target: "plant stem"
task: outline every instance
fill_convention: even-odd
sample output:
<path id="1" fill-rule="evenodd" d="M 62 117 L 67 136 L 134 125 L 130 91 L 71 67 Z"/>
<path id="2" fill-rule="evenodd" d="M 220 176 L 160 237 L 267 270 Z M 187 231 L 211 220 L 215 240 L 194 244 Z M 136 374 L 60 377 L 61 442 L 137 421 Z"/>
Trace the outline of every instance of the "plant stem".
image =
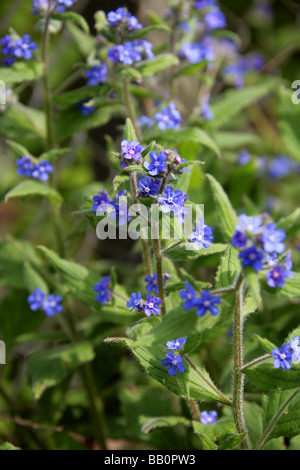
<path id="1" fill-rule="evenodd" d="M 163 255 L 177 246 L 178 246 L 183 243 L 183 240 L 181 240 L 168 247 L 163 250 L 162 249 L 162 253 Z"/>
<path id="2" fill-rule="evenodd" d="M 267 359 L 271 358 L 272 356 L 271 354 L 267 354 L 265 355 L 255 359 L 252 361 L 248 363 L 241 368 L 241 371 L 243 371 L 249 368 L 250 368 L 255 365 L 266 360 Z"/>
<path id="3" fill-rule="evenodd" d="M 141 142 L 142 138 L 141 135 L 140 130 L 137 124 L 136 119 L 135 113 L 131 98 L 129 85 L 129 81 L 127 78 L 123 78 L 123 85 L 124 99 L 127 111 L 129 117 L 132 122 L 136 135 L 137 139 Z"/>
<path id="4" fill-rule="evenodd" d="M 236 306 L 234 316 L 234 330 L 233 337 L 234 341 L 233 352 L 233 360 L 234 364 L 233 377 L 233 412 L 236 428 L 238 434 L 243 434 L 247 432 L 245 424 L 243 405 L 244 380 L 244 376 L 241 370 L 243 366 L 243 276 L 240 275 L 237 282 L 236 295 Z M 249 450 L 249 446 L 247 436 L 241 444 L 242 450 Z"/>
<path id="5" fill-rule="evenodd" d="M 261 450 L 265 444 L 267 440 L 274 428 L 279 418 L 286 408 L 291 402 L 295 397 L 300 390 L 299 387 L 298 389 L 294 391 L 291 395 L 284 403 L 275 415 L 268 425 L 263 435 L 256 445 L 254 449 L 255 450 Z"/>
<path id="6" fill-rule="evenodd" d="M 161 305 L 161 310 L 162 316 L 166 314 L 165 299 L 164 289 L 163 285 L 163 281 L 162 260 L 162 255 L 160 241 L 157 237 L 154 240 L 154 249 L 156 262 L 157 282 L 158 282 L 159 296 L 162 302 Z"/>

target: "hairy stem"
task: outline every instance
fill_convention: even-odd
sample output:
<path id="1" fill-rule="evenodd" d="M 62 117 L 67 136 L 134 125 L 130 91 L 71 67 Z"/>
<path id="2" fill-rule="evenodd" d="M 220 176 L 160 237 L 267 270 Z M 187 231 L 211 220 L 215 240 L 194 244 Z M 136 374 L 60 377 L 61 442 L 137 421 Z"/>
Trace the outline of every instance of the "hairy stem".
<path id="1" fill-rule="evenodd" d="M 234 341 L 233 352 L 233 360 L 234 364 L 233 377 L 233 412 L 236 428 L 238 434 L 243 434 L 247 432 L 244 416 L 243 402 L 244 382 L 244 376 L 242 372 L 243 362 L 243 277 L 241 274 L 237 282 L 236 295 L 236 306 L 234 316 L 234 330 L 233 337 Z M 249 446 L 247 436 L 241 444 L 242 450 L 249 450 Z"/>
<path id="2" fill-rule="evenodd" d="M 157 282 L 158 282 L 159 296 L 162 302 L 161 305 L 161 309 L 162 315 L 165 315 L 166 311 L 165 302 L 165 297 L 163 283 L 162 259 L 162 255 L 160 241 L 157 237 L 154 240 L 154 249 L 156 262 Z"/>

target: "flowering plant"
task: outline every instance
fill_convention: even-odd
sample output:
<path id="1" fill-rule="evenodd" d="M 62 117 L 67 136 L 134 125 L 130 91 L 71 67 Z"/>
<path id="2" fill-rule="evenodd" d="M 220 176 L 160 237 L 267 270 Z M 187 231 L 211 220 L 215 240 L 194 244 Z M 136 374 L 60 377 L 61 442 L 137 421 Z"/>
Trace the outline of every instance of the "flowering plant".
<path id="1" fill-rule="evenodd" d="M 0 37 L 2 60 L 0 79 L 6 87 L 0 114 L 0 130 L 5 172 L 2 185 L 0 260 L 1 280 L 0 338 L 7 344 L 7 365 L 1 369 L 0 418 L 10 422 L 9 430 L 0 426 L 0 448 L 105 449 L 122 448 L 216 450 L 300 449 L 300 420 L 299 234 L 300 209 L 295 207 L 299 169 L 299 115 L 278 72 L 283 54 L 273 42 L 268 51 L 248 45 L 249 29 L 272 23 L 274 10 L 254 5 L 243 17 L 247 34 L 241 34 L 232 14 L 216 0 L 199 1 L 170 0 L 162 16 L 154 11 L 132 13 L 125 7 L 94 12 L 95 35 L 76 0 L 34 0 L 31 7 L 36 29 L 29 25 L 25 35 L 11 28 Z M 22 433 L 22 426 L 30 427 L 31 434 Z"/>

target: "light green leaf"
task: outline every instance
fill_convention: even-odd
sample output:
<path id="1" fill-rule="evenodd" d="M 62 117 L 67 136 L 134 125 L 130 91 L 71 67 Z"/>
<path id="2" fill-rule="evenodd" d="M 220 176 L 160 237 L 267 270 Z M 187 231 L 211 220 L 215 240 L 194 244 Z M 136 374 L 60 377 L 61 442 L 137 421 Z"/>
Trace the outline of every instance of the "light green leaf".
<path id="1" fill-rule="evenodd" d="M 199 251 L 187 249 L 185 248 L 186 244 L 183 244 L 170 250 L 166 252 L 165 256 L 171 259 L 184 261 L 186 260 L 197 259 L 203 256 L 207 256 L 215 254 L 225 252 L 227 245 L 221 244 L 215 243 L 217 244 L 212 244 L 208 249 L 202 248 Z"/>
<path id="2" fill-rule="evenodd" d="M 300 273 L 293 273 L 295 278 L 291 279 L 289 277 L 286 281 L 285 285 L 281 288 L 273 288 L 268 286 L 265 277 L 261 278 L 261 284 L 264 290 L 265 290 L 271 293 L 282 297 L 286 297 L 291 299 L 296 298 L 294 299 L 300 298 Z"/>
<path id="3" fill-rule="evenodd" d="M 56 191 L 45 184 L 36 181 L 28 180 L 29 181 L 24 181 L 14 188 L 7 193 L 5 197 L 5 201 L 9 200 L 9 199 L 18 197 L 37 196 L 42 196 L 52 200 L 57 203 L 61 203 L 62 199 L 61 195 Z"/>
<path id="4" fill-rule="evenodd" d="M 151 139 L 155 140 L 161 144 L 168 146 L 173 147 L 182 143 L 183 142 L 195 142 L 208 148 L 214 152 L 219 158 L 220 154 L 220 150 L 212 138 L 205 132 L 201 129 L 196 127 L 192 127 L 187 129 L 180 129 L 176 130 L 174 129 L 170 129 L 166 132 L 158 132 L 151 136 Z"/>
<path id="5" fill-rule="evenodd" d="M 247 435 L 247 431 L 243 434 L 226 434 L 220 437 L 219 441 L 219 445 L 220 449 L 225 450 L 230 450 L 235 448 L 239 446 L 244 440 Z"/>
<path id="6" fill-rule="evenodd" d="M 300 208 L 296 208 L 291 214 L 286 217 L 282 218 L 276 223 L 277 227 L 277 228 L 281 228 L 287 231 L 288 230 L 294 227 L 300 220 Z"/>
<path id="7" fill-rule="evenodd" d="M 129 181 L 130 179 L 129 175 L 121 173 L 115 177 L 113 181 L 113 189 L 115 192 L 118 191 L 119 187 L 123 184 Z"/>
<path id="8" fill-rule="evenodd" d="M 35 288 L 39 288 L 41 290 L 46 293 L 48 293 L 48 288 L 47 284 L 38 272 L 27 262 L 25 262 L 24 265 L 24 282 L 29 292 L 32 293 Z"/>
<path id="9" fill-rule="evenodd" d="M 29 152 L 25 147 L 18 143 L 10 140 L 6 140 L 6 142 L 18 155 L 22 157 L 23 156 L 31 156 Z"/>
<path id="10" fill-rule="evenodd" d="M 233 286 L 241 270 L 240 262 L 238 256 L 238 252 L 230 243 L 226 249 L 225 254 L 221 257 L 221 261 L 217 271 L 216 280 L 216 288 L 218 289 Z"/>
<path id="11" fill-rule="evenodd" d="M 136 65 L 137 70 L 139 71 L 144 78 L 158 74 L 160 72 L 164 71 L 168 68 L 179 64 L 179 60 L 176 56 L 172 54 L 167 53 L 165 54 L 161 54 L 152 59 L 150 59 L 141 62 Z"/>
<path id="12" fill-rule="evenodd" d="M 166 25 L 167 24 L 160 24 L 152 25 L 141 29 L 130 34 L 126 39 L 131 40 L 138 38 L 144 37 L 146 35 L 150 32 L 158 30 L 162 30 L 167 32 L 171 32 L 171 28 Z"/>
<path id="13" fill-rule="evenodd" d="M 21 83 L 27 81 L 32 81 L 37 80 L 41 77 L 43 72 L 43 68 L 42 63 L 38 62 L 27 61 L 25 62 L 17 62 L 11 66 L 7 67 L 0 67 L 0 79 L 7 84 L 12 83 Z"/>
<path id="14" fill-rule="evenodd" d="M 84 17 L 79 14 L 75 12 L 69 11 L 65 11 L 67 12 L 59 13 L 52 13 L 51 16 L 54 19 L 60 21 L 71 21 L 76 23 L 82 28 L 85 33 L 89 34 L 90 31 L 89 26 L 87 22 Z"/>
<path id="15" fill-rule="evenodd" d="M 28 362 L 29 370 L 32 380 L 33 393 L 35 398 L 39 399 L 45 390 L 61 382 L 66 377 L 73 372 L 82 364 L 90 361 L 94 359 L 94 352 L 91 345 L 87 342 L 74 345 L 70 345 L 57 347 L 45 351 L 39 352 L 29 357 Z"/>
<path id="16" fill-rule="evenodd" d="M 254 271 L 252 267 L 248 268 L 245 268 L 244 271 L 247 282 L 254 299 L 259 308 L 262 304 L 262 300 L 260 290 L 260 286 L 258 272 Z"/>
<path id="17" fill-rule="evenodd" d="M 292 369 L 288 370 L 279 369 L 275 369 L 273 365 L 273 357 L 256 366 L 244 370 L 244 372 L 250 381 L 257 387 L 264 390 L 274 390 L 278 389 L 283 390 L 288 390 L 300 387 L 300 366 L 293 364 Z"/>
<path id="18" fill-rule="evenodd" d="M 268 339 L 260 337 L 258 334 L 255 334 L 255 336 L 263 348 L 267 353 L 271 354 L 273 350 L 276 346 L 271 342 Z"/>
<path id="19" fill-rule="evenodd" d="M 141 416 L 139 421 L 142 425 L 141 431 L 147 435 L 151 430 L 158 428 L 170 427 L 185 426 L 190 426 L 191 422 L 186 418 L 179 416 L 171 416 L 151 417 Z"/>
<path id="20" fill-rule="evenodd" d="M 124 139 L 128 141 L 137 141 L 137 138 L 135 130 L 132 122 L 130 118 L 127 118 L 124 130 Z"/>
<path id="21" fill-rule="evenodd" d="M 5 443 L 0 444 L 0 450 L 21 450 L 20 448 L 16 447 L 12 444 L 8 442 L 3 442 Z"/>
<path id="22" fill-rule="evenodd" d="M 235 232 L 235 227 L 237 223 L 237 216 L 231 204 L 227 195 L 222 187 L 218 181 L 211 175 L 207 174 L 207 178 L 208 178 L 212 191 L 215 202 L 217 216 L 220 226 L 225 237 L 230 240 Z"/>
<path id="23" fill-rule="evenodd" d="M 93 86 L 87 86 L 66 92 L 59 95 L 54 98 L 54 102 L 58 108 L 64 109 L 75 105 L 87 99 L 97 98 L 97 104 L 107 99 L 111 91 L 111 86 L 104 84 L 103 85 Z"/>

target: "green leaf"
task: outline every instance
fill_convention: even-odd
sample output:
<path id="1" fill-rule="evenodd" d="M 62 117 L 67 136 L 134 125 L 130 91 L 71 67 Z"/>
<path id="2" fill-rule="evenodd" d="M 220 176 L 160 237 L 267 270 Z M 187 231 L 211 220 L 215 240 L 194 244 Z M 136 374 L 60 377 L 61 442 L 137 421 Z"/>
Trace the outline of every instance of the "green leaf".
<path id="1" fill-rule="evenodd" d="M 14 188 L 7 193 L 5 197 L 5 201 L 9 200 L 9 199 L 18 197 L 37 196 L 42 196 L 52 200 L 57 203 L 61 203 L 62 199 L 61 195 L 56 191 L 45 184 L 39 182 L 28 180 L 29 181 L 24 181 Z"/>
<path id="2" fill-rule="evenodd" d="M 121 173 L 115 177 L 113 181 L 113 189 L 115 192 L 118 191 L 119 187 L 123 184 L 129 181 L 130 179 L 129 175 L 125 173 Z"/>
<path id="3" fill-rule="evenodd" d="M 141 430 L 143 433 L 148 434 L 152 430 L 158 428 L 182 426 L 190 426 L 190 421 L 186 418 L 179 416 L 171 416 L 151 417 L 141 416 L 139 421 L 143 423 Z"/>
<path id="4" fill-rule="evenodd" d="M 277 346 L 273 344 L 275 343 L 270 342 L 268 339 L 260 337 L 258 334 L 255 334 L 255 336 L 263 348 L 267 353 L 271 354 L 273 350 L 273 349 Z"/>
<path id="5" fill-rule="evenodd" d="M 277 88 L 278 84 L 278 80 L 273 78 L 267 79 L 265 78 L 262 83 L 240 89 L 230 90 L 222 94 L 222 98 L 218 100 L 218 102 L 212 104 L 211 108 L 215 118 L 207 124 L 207 127 L 212 128 L 219 128 L 232 121 L 232 119 L 250 105 L 256 102 Z"/>
<path id="6" fill-rule="evenodd" d="M 10 140 L 6 140 L 6 142 L 18 155 L 22 157 L 23 156 L 31 156 L 30 153 L 25 147 L 18 143 Z"/>
<path id="7" fill-rule="evenodd" d="M 162 54 L 155 57 L 156 58 L 146 60 L 141 62 L 136 65 L 137 70 L 139 71 L 144 78 L 156 75 L 160 72 L 164 71 L 168 68 L 179 64 L 179 60 L 176 56 L 172 54 L 166 53 L 167 54 Z"/>
<path id="8" fill-rule="evenodd" d="M 69 11 L 65 11 L 67 12 L 59 13 L 53 13 L 51 14 L 51 18 L 52 18 L 59 21 L 71 21 L 76 23 L 82 28 L 85 33 L 89 34 L 90 32 L 89 26 L 87 22 L 84 17 L 77 13 Z"/>
<path id="9" fill-rule="evenodd" d="M 202 61 L 196 64 L 190 64 L 186 66 L 183 67 L 174 74 L 172 78 L 174 79 L 179 77 L 182 76 L 189 76 L 194 74 L 201 70 L 206 66 L 207 62 L 208 61 Z"/>
<path id="10" fill-rule="evenodd" d="M 219 440 L 223 438 L 226 443 L 226 436 L 231 435 L 235 435 L 235 427 L 234 422 L 232 417 L 225 417 L 218 420 L 214 423 L 209 425 L 205 425 L 197 421 L 193 421 L 193 427 L 196 434 L 200 435 L 202 441 L 204 437 L 215 446 L 215 449 L 211 449 L 211 450 L 217 450 L 218 448 L 214 443 Z M 204 447 L 206 448 L 207 443 Z M 206 449 L 206 450 L 210 450 L 210 449 Z"/>
<path id="11" fill-rule="evenodd" d="M 51 250 L 45 247 L 41 246 L 39 248 L 50 262 L 57 269 L 66 285 L 74 298 L 79 300 L 85 304 L 92 311 L 96 313 L 101 320 L 118 324 L 127 324 L 140 318 L 140 316 L 133 311 L 131 312 L 125 305 L 125 301 L 117 297 L 114 300 L 114 304 L 109 303 L 103 307 L 95 299 L 95 293 L 93 289 L 96 283 L 100 281 L 101 277 L 83 266 L 71 261 L 64 260 Z M 123 296 L 128 296 L 121 287 L 116 285 L 113 290 Z"/>
<path id="12" fill-rule="evenodd" d="M 167 32 L 171 32 L 171 28 L 169 27 L 165 24 L 155 24 L 157 25 L 152 25 L 144 28 L 132 33 L 126 37 L 126 39 L 131 40 L 138 38 L 144 37 L 146 35 L 150 32 L 158 30 L 162 30 Z"/>
<path id="13" fill-rule="evenodd" d="M 56 137 L 58 142 L 59 142 L 69 137 L 78 132 L 83 131 L 102 126 L 109 122 L 110 120 L 116 112 L 120 113 L 120 105 L 111 104 L 106 106 L 100 107 L 88 115 L 86 116 L 82 115 L 80 109 L 75 108 L 71 108 L 65 109 L 60 113 L 56 125 Z"/>
<path id="14" fill-rule="evenodd" d="M 69 31 L 73 39 L 82 55 L 86 58 L 96 46 L 96 42 L 95 38 L 85 32 L 74 23 L 74 22 L 69 21 L 66 23 Z"/>
<path id="15" fill-rule="evenodd" d="M 94 358 L 94 352 L 91 345 L 87 342 L 74 345 L 70 345 L 57 347 L 45 351 L 39 352 L 29 357 L 28 362 L 29 370 L 32 380 L 33 393 L 35 398 L 38 400 L 46 389 L 59 383 L 71 373 L 75 371 L 81 364 L 92 361 Z"/>
<path id="16" fill-rule="evenodd" d="M 281 228 L 285 230 L 286 231 L 294 227 L 300 220 L 300 208 L 296 208 L 291 214 L 286 217 L 282 218 L 276 223 L 277 227 L 277 228 Z"/>
<path id="17" fill-rule="evenodd" d="M 24 282 L 29 292 L 32 293 L 35 288 L 39 288 L 41 290 L 46 293 L 48 293 L 48 288 L 47 284 L 37 271 L 27 262 L 25 262 L 24 267 Z"/>
<path id="18" fill-rule="evenodd" d="M 244 271 L 247 282 L 251 292 L 255 301 L 259 308 L 262 304 L 262 300 L 260 290 L 259 276 L 257 272 L 253 270 L 253 268 L 249 267 L 251 268 L 245 268 Z"/>
<path id="19" fill-rule="evenodd" d="M 235 448 L 239 446 L 244 440 L 247 435 L 247 431 L 243 434 L 226 434 L 220 437 L 219 441 L 219 445 L 220 449 L 225 450 L 230 450 Z"/>
<path id="20" fill-rule="evenodd" d="M 16 447 L 12 444 L 8 442 L 3 442 L 5 443 L 0 444 L 0 450 L 21 450 L 20 448 Z"/>
<path id="21" fill-rule="evenodd" d="M 215 139 L 216 143 L 220 149 L 225 150 L 239 150 L 242 148 L 247 147 L 251 145 L 262 148 L 263 141 L 260 137 L 255 134 L 251 133 L 234 132 L 226 131 L 219 131 L 215 133 Z"/>
<path id="22" fill-rule="evenodd" d="M 87 99 L 97 98 L 97 103 L 104 101 L 108 98 L 112 88 L 108 85 L 104 84 L 103 85 L 93 86 L 87 86 L 66 92 L 59 95 L 54 98 L 55 105 L 61 109 L 64 109 L 75 105 Z"/>
<path id="23" fill-rule="evenodd" d="M 124 130 L 124 139 L 128 141 L 137 141 L 137 138 L 135 130 L 132 122 L 130 118 L 127 118 Z"/>
<path id="24" fill-rule="evenodd" d="M 264 390 L 288 390 L 300 387 L 300 367 L 293 364 L 292 369 L 288 370 L 279 369 L 275 369 L 273 365 L 273 359 L 271 358 L 265 361 L 259 365 L 244 370 L 244 372 L 250 381 L 257 387 Z"/>
<path id="25" fill-rule="evenodd" d="M 217 289 L 229 287 L 235 284 L 235 282 L 240 273 L 241 269 L 240 262 L 238 256 L 238 251 L 230 243 L 226 249 L 225 254 L 221 257 L 221 261 L 217 271 L 216 280 L 216 287 Z"/>
<path id="26" fill-rule="evenodd" d="M 158 132 L 151 136 L 151 139 L 155 140 L 161 144 L 172 147 L 180 144 L 183 142 L 194 142 L 208 148 L 214 152 L 219 158 L 220 154 L 220 150 L 212 138 L 205 132 L 203 130 L 196 127 L 192 127 L 187 129 L 180 129 L 176 130 L 174 129 L 168 129 L 168 132 Z"/>
<path id="27" fill-rule="evenodd" d="M 166 252 L 165 256 L 171 259 L 184 261 L 186 260 L 197 259 L 203 256 L 207 256 L 215 254 L 225 252 L 227 245 L 223 244 L 219 244 L 212 244 L 208 249 L 202 248 L 199 251 L 195 250 L 186 249 L 187 244 L 183 244 L 170 250 Z"/>
<path id="28" fill-rule="evenodd" d="M 199 376 L 193 368 L 189 367 L 185 360 L 186 369 L 184 373 L 176 376 L 170 376 L 167 371 L 167 368 L 161 365 L 161 361 L 165 358 L 165 346 L 146 348 L 142 347 L 132 348 L 133 342 L 126 338 L 109 338 L 104 342 L 118 342 L 122 344 L 126 344 L 132 351 L 134 355 L 146 372 L 148 374 L 154 379 L 161 383 L 171 391 L 177 395 L 190 400 L 205 401 L 214 401 L 226 403 L 220 395 L 216 393 L 215 388 L 207 372 L 202 368 L 198 368 L 203 377 Z"/>
<path id="29" fill-rule="evenodd" d="M 7 84 L 12 83 L 21 83 L 27 81 L 32 81 L 37 80 L 41 77 L 43 72 L 43 67 L 41 62 L 35 62 L 27 61 L 25 62 L 17 62 L 11 66 L 7 67 L 0 67 L 0 79 Z"/>
<path id="30" fill-rule="evenodd" d="M 263 396 L 263 417 L 264 433 L 271 424 L 272 428 L 273 428 L 266 441 L 266 442 L 271 439 L 281 437 L 291 438 L 298 435 L 300 432 L 300 397 L 296 395 L 297 390 L 291 394 L 291 391 L 276 391 Z"/>
<path id="31" fill-rule="evenodd" d="M 53 149 L 43 153 L 39 158 L 42 160 L 46 160 L 50 162 L 51 162 L 57 159 L 65 154 L 65 153 L 70 152 L 70 149 L 68 148 L 63 148 L 59 149 Z"/>
<path id="32" fill-rule="evenodd" d="M 221 229 L 225 237 L 230 241 L 235 231 L 235 227 L 237 223 L 237 216 L 231 204 L 227 195 L 222 187 L 218 181 L 211 175 L 207 174 L 208 179 L 211 187 L 215 203 L 217 215 Z"/>

